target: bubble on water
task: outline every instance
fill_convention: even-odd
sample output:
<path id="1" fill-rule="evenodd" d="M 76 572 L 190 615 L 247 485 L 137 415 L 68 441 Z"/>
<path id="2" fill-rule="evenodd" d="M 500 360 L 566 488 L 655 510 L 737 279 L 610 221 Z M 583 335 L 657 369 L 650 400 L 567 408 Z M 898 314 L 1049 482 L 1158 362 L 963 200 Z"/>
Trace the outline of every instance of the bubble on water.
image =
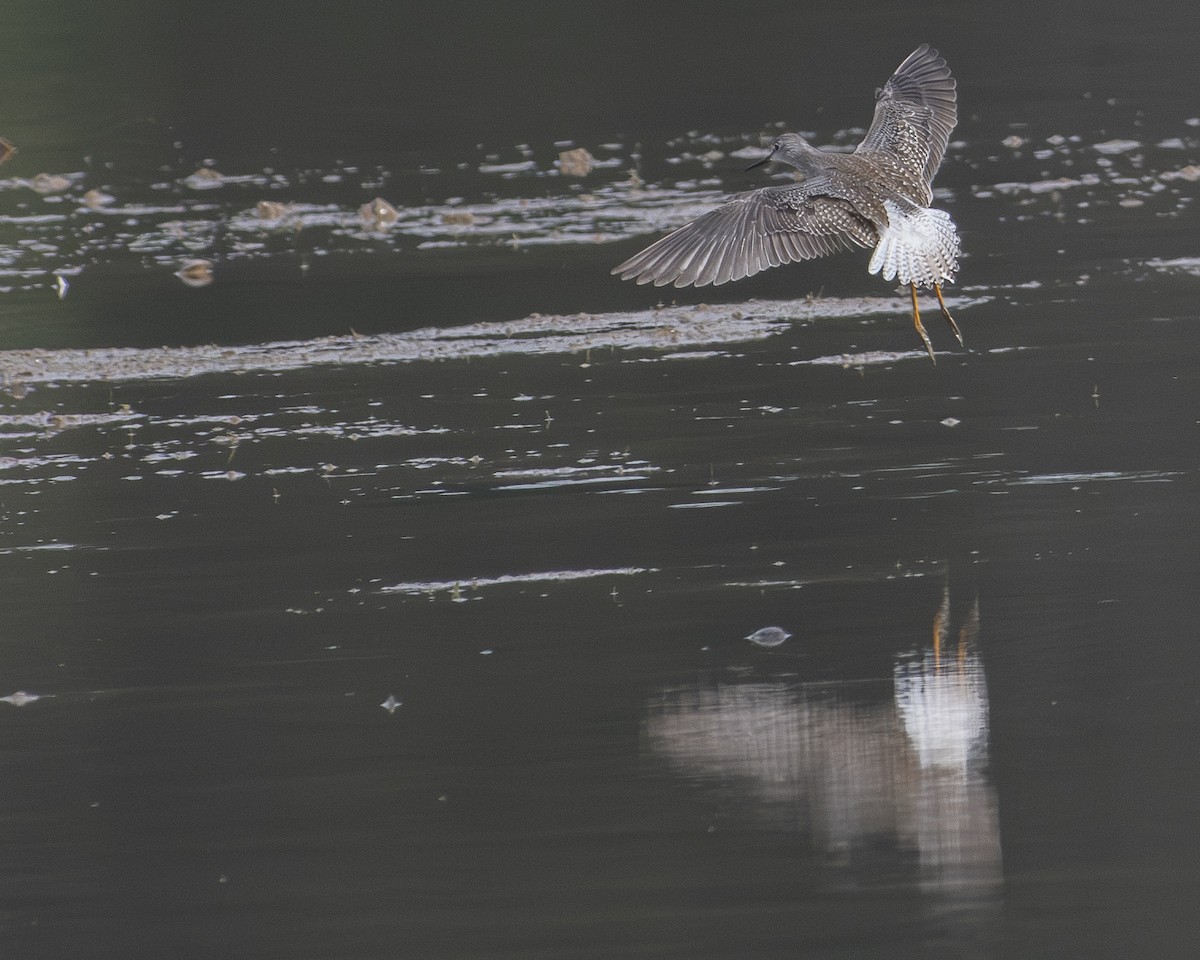
<path id="1" fill-rule="evenodd" d="M 20 707 L 34 702 L 42 698 L 40 695 L 27 692 L 23 690 L 19 690 L 7 696 L 0 697 L 0 702 L 5 702 L 17 707 Z"/>
<path id="2" fill-rule="evenodd" d="M 744 638 L 762 647 L 775 647 L 780 645 L 793 635 L 778 626 L 768 626 L 755 631 Z"/>

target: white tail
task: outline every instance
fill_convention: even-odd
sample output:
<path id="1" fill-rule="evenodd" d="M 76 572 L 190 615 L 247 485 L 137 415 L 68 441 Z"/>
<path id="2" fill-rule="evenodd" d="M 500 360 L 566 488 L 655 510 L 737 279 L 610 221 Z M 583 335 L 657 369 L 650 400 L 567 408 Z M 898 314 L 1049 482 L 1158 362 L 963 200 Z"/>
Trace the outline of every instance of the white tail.
<path id="1" fill-rule="evenodd" d="M 946 212 L 912 205 L 906 207 L 887 199 L 884 204 L 890 222 L 882 232 L 868 267 L 870 274 L 878 273 L 886 280 L 899 279 L 901 283 L 928 287 L 945 282 L 952 282 L 958 268 L 959 240 L 953 221 Z"/>

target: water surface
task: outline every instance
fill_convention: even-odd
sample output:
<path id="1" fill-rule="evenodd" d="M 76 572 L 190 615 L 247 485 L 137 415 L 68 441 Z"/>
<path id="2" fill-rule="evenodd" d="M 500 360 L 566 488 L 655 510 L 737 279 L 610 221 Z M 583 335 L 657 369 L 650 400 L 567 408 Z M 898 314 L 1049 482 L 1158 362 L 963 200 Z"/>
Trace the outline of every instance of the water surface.
<path id="1" fill-rule="evenodd" d="M 182 957 L 1189 957 L 1196 941 L 1196 548 L 1200 109 L 1192 93 L 1196 25 L 1162 11 L 1090 6 L 1004 18 L 973 4 L 913 35 L 880 26 L 881 7 L 803 15 L 783 3 L 602 16 L 557 6 L 327 11 L 315 5 L 220 4 L 182 12 L 129 1 L 102 17 L 18 4 L 3 40 L 12 69 L 1 131 L 20 151 L 0 171 L 0 555 L 6 584 L 0 664 L 3 936 L 25 956 Z M 888 70 L 924 39 L 940 46 L 960 79 L 962 117 L 936 187 L 968 250 L 951 301 L 968 349 L 931 315 L 936 367 L 913 334 L 905 299 L 848 255 L 698 292 L 622 285 L 607 271 L 656 235 L 771 175 L 742 170 L 778 129 L 800 129 L 826 147 L 852 148 Z M 582 146 L 598 161 L 584 178 L 563 174 L 558 153 Z M 772 625 L 793 635 L 770 649 L 744 639 Z"/>

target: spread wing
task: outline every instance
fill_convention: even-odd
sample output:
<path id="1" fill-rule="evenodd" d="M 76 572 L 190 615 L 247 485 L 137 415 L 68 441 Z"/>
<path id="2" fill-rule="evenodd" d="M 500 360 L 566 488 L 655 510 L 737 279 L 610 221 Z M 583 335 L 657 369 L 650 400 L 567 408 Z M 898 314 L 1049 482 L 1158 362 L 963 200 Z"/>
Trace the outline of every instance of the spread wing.
<path id="1" fill-rule="evenodd" d="M 930 185 L 944 155 L 949 137 L 957 122 L 956 83 L 945 61 L 934 48 L 924 43 L 906 59 L 876 95 L 877 104 L 872 125 L 855 153 L 884 152 L 890 154 L 909 172 L 920 177 L 926 186 Z"/>
<path id="2" fill-rule="evenodd" d="M 875 244 L 879 236 L 870 222 L 859 215 L 848 201 L 819 194 L 819 179 L 791 185 L 772 186 L 736 195 L 723 205 L 677 229 L 610 271 L 625 280 L 634 279 L 640 284 L 687 286 L 717 285 L 747 277 L 768 268 Z"/>

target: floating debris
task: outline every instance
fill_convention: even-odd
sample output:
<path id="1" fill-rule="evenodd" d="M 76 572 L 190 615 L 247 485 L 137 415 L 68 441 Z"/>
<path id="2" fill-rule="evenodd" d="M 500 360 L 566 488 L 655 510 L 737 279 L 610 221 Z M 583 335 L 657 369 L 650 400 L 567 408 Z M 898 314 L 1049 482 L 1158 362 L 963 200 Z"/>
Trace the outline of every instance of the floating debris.
<path id="1" fill-rule="evenodd" d="M 780 645 L 793 635 L 778 626 L 768 626 L 760 629 L 744 638 L 759 646 L 771 648 Z"/>
<path id="2" fill-rule="evenodd" d="M 580 147 L 572 150 L 564 151 L 559 153 L 557 164 L 562 174 L 567 176 L 584 177 L 591 171 L 595 163 L 594 158 L 585 148 Z"/>
<path id="3" fill-rule="evenodd" d="M 39 194 L 46 195 L 60 193 L 70 188 L 71 182 L 69 178 L 65 176 L 45 173 L 39 173 L 28 182 L 29 187 Z"/>
<path id="4" fill-rule="evenodd" d="M 55 274 L 55 285 L 58 297 L 60 300 L 64 300 L 69 288 L 69 284 L 65 277 L 61 274 Z"/>
<path id="5" fill-rule="evenodd" d="M 394 714 L 397 709 L 403 704 L 403 701 L 390 694 L 387 699 L 379 705 L 390 714 Z"/>
<path id="6" fill-rule="evenodd" d="M 448 225 L 473 226 L 476 222 L 476 216 L 470 211 L 452 211 L 446 212 L 441 215 L 441 222 Z"/>
<path id="7" fill-rule="evenodd" d="M 193 189 L 200 190 L 213 189 L 221 186 L 225 179 L 223 175 L 214 169 L 207 167 L 201 167 L 182 181 L 185 185 Z"/>
<path id="8" fill-rule="evenodd" d="M 537 170 L 537 162 L 531 159 L 512 163 L 483 163 L 478 165 L 478 171 L 483 174 L 500 174 L 506 177 L 525 172 L 533 172 Z"/>
<path id="9" fill-rule="evenodd" d="M 1195 182 L 1200 179 L 1200 166 L 1196 165 L 1188 165 L 1176 171 L 1168 171 L 1160 174 L 1160 179 L 1165 180 L 1184 180 L 1190 182 Z"/>
<path id="10" fill-rule="evenodd" d="M 6 163 L 17 152 L 17 148 L 7 139 L 0 137 L 0 164 Z"/>
<path id="11" fill-rule="evenodd" d="M 27 384 L 20 380 L 11 379 L 5 376 L 0 378 L 0 391 L 6 394 L 14 400 L 19 400 L 23 399 L 33 391 Z"/>
<path id="12" fill-rule="evenodd" d="M 109 205 L 115 202 L 115 197 L 104 192 L 94 188 L 87 191 L 84 195 L 83 199 L 85 204 L 90 208 L 94 209 Z"/>
<path id="13" fill-rule="evenodd" d="M 214 281 L 213 266 L 211 261 L 203 259 L 187 260 L 175 274 L 189 287 L 202 287 L 210 285 Z"/>
<path id="14" fill-rule="evenodd" d="M 381 198 L 377 197 L 361 207 L 359 211 L 362 220 L 371 224 L 380 225 L 393 223 L 399 218 L 399 212 L 394 206 Z"/>
<path id="15" fill-rule="evenodd" d="M 30 693 L 23 690 L 19 690 L 7 696 L 0 697 L 0 701 L 5 702 L 17 707 L 21 707 L 41 699 L 41 695 Z"/>
<path id="16" fill-rule="evenodd" d="M 261 200 L 256 204 L 255 211 L 257 217 L 264 220 L 279 220 L 290 214 L 292 210 L 292 204 L 277 201 Z"/>
<path id="17" fill-rule="evenodd" d="M 941 425 L 950 428 L 958 426 L 961 422 L 959 419 L 951 416 L 940 421 Z"/>
<path id="18" fill-rule="evenodd" d="M 1102 154 L 1107 155 L 1116 155 L 1128 152 L 1143 147 L 1140 141 L 1129 139 L 1114 139 L 1098 143 L 1092 145 L 1093 149 Z"/>

